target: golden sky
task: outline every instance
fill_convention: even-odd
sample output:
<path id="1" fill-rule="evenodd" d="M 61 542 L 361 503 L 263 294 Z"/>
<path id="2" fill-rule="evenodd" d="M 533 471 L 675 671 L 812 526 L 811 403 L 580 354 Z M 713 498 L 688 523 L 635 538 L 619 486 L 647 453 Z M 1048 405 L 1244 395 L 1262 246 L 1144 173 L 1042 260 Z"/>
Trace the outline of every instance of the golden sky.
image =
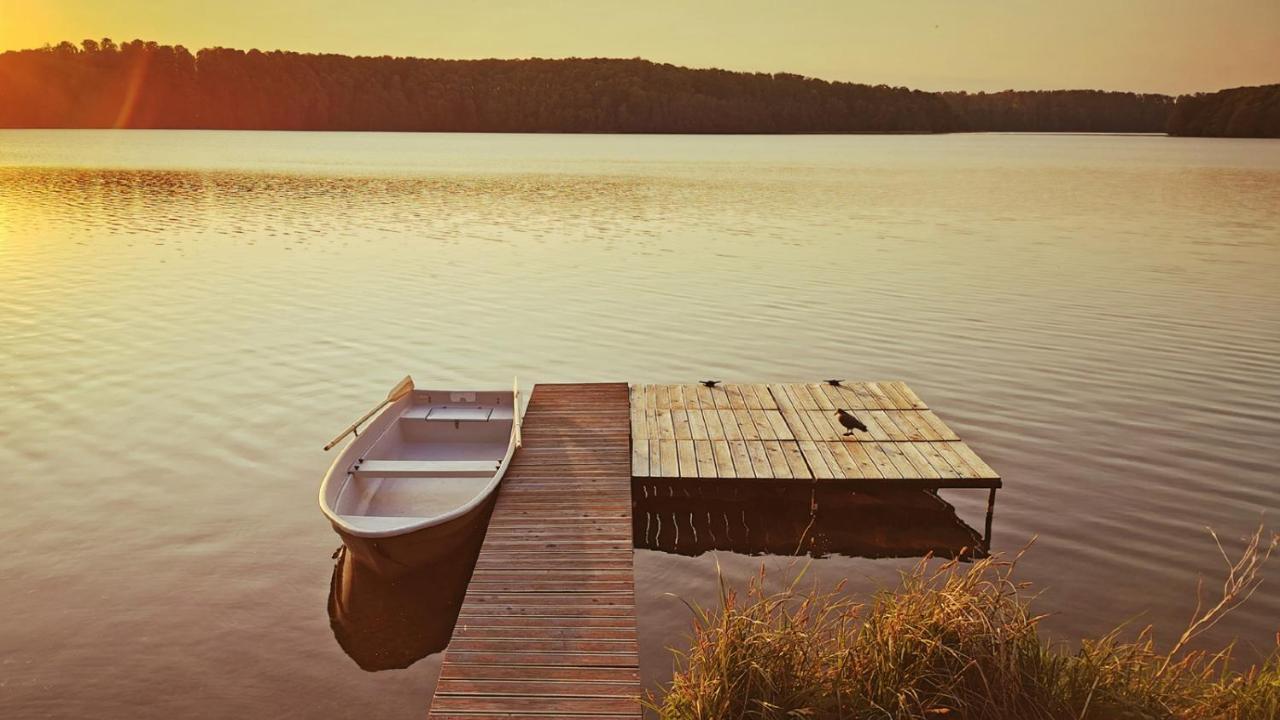
<path id="1" fill-rule="evenodd" d="M 0 49 L 24 48 L 82 38 L 145 39 L 197 48 L 209 46 L 451 58 L 514 57 L 640 57 L 682 65 L 760 71 L 787 71 L 830 79 L 931 89 L 1094 88 L 1173 93 L 1280 82 L 1280 0 L 727 0 L 614 2 L 610 0 L 347 0 L 0 0 Z"/>

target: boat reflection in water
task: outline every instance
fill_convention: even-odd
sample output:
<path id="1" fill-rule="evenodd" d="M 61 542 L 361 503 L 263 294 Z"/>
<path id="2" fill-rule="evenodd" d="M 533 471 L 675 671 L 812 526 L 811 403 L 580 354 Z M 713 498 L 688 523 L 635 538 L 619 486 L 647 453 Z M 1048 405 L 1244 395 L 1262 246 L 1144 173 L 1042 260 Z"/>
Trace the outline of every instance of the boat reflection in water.
<path id="1" fill-rule="evenodd" d="M 449 643 L 484 536 L 492 506 L 491 502 L 469 531 L 458 552 L 389 578 L 361 562 L 344 546 L 337 551 L 328 601 L 330 624 L 339 645 L 363 670 L 372 671 L 407 668 L 421 658 L 443 651 Z"/>
<path id="2" fill-rule="evenodd" d="M 877 490 L 871 493 L 823 486 L 780 487 L 746 483 L 652 482 L 647 480 L 633 483 L 633 533 L 635 547 L 691 556 L 714 550 L 747 554 L 806 555 L 819 558 L 832 554 L 868 558 L 913 557 L 931 554 L 942 557 L 978 558 L 986 555 L 990 541 L 960 519 L 952 506 L 930 490 Z"/>

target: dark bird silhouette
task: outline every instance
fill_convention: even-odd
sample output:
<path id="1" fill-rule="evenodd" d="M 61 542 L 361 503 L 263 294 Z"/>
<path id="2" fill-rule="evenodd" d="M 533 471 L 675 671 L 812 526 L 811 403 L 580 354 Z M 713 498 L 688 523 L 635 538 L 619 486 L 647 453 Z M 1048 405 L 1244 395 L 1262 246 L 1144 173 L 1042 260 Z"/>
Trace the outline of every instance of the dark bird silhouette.
<path id="1" fill-rule="evenodd" d="M 709 388 L 713 388 L 718 385 L 722 381 L 716 380 L 703 380 L 699 382 L 702 385 Z"/>
<path id="2" fill-rule="evenodd" d="M 843 436 L 852 436 L 855 429 L 863 432 L 867 432 L 867 427 L 856 417 L 844 409 L 837 409 L 835 413 L 838 417 L 840 424 L 848 430 Z"/>
<path id="3" fill-rule="evenodd" d="M 829 379 L 825 381 L 828 385 L 835 386 L 840 386 L 843 380 L 837 379 Z"/>

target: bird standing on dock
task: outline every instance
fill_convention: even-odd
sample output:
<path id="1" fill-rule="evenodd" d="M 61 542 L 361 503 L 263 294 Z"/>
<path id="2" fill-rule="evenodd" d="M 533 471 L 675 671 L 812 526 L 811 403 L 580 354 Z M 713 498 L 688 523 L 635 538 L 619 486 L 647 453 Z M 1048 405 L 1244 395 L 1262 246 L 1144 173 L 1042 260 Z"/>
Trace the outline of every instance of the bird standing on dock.
<path id="1" fill-rule="evenodd" d="M 700 383 L 702 385 L 709 388 L 713 388 L 717 386 L 722 381 L 716 380 L 701 380 Z"/>
<path id="2" fill-rule="evenodd" d="M 838 417 L 840 424 L 849 431 L 842 435 L 847 436 L 853 435 L 855 429 L 863 432 L 867 432 L 867 427 L 856 417 L 844 409 L 837 409 L 835 413 Z"/>
<path id="3" fill-rule="evenodd" d="M 843 381 L 839 379 L 829 379 L 824 381 L 829 385 L 839 387 Z"/>

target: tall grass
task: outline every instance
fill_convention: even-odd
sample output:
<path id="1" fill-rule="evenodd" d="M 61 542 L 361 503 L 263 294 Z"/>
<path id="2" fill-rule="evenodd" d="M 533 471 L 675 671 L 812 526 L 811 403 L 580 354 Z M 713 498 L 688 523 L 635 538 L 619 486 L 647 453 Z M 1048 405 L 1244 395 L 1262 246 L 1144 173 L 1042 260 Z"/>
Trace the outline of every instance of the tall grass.
<path id="1" fill-rule="evenodd" d="M 1266 661 L 1243 672 L 1232 671 L 1229 647 L 1215 653 L 1189 648 L 1196 637 L 1255 591 L 1260 583 L 1259 568 L 1276 547 L 1276 538 L 1264 544 L 1260 528 L 1238 562 L 1231 562 L 1219 603 L 1199 606 L 1180 639 L 1164 652 L 1157 648 L 1150 626 L 1127 636 L 1120 629 L 1071 649 L 1042 640 L 1028 587 L 1014 578 L 1017 559 L 988 558 L 966 565 L 954 561 L 933 569 L 925 560 L 903 575 L 898 588 L 878 593 L 865 605 L 846 599 L 839 586 L 828 592 L 799 590 L 799 578 L 781 593 L 765 592 L 763 570 L 742 596 L 721 582 L 721 608 L 695 608 L 693 647 L 677 655 L 675 679 L 665 693 L 648 697 L 647 708 L 664 720 L 769 720 L 822 718 L 953 720 L 1138 720 L 1175 718 L 1187 720 L 1272 720 L 1280 718 L 1280 647 Z"/>

